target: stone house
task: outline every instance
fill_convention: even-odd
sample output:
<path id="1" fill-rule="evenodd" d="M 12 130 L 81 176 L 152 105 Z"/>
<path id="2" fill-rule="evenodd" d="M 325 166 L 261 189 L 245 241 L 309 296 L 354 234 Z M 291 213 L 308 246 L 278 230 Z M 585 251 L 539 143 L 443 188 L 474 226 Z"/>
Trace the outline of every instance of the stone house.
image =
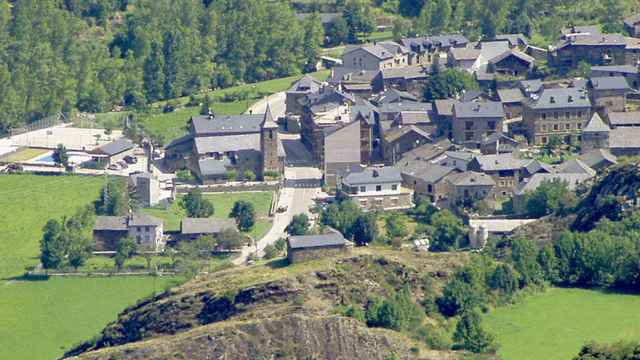
<path id="1" fill-rule="evenodd" d="M 619 127 L 610 131 L 609 136 L 609 151 L 614 155 L 618 157 L 625 156 L 636 156 L 640 155 L 640 127 Z"/>
<path id="2" fill-rule="evenodd" d="M 509 88 L 507 89 L 498 89 L 497 91 L 498 99 L 503 105 L 504 110 L 506 119 L 510 119 L 522 116 L 523 104 L 525 97 L 522 92 L 519 88 Z"/>
<path id="3" fill-rule="evenodd" d="M 322 83 L 309 75 L 304 75 L 300 80 L 296 81 L 292 87 L 286 92 L 286 98 L 285 102 L 286 106 L 286 114 L 302 116 L 304 111 L 304 107 L 306 103 L 307 97 L 309 94 L 318 93 L 322 87 Z"/>
<path id="4" fill-rule="evenodd" d="M 608 112 L 607 115 L 608 121 L 611 128 L 626 127 L 636 127 L 640 126 L 640 111 L 626 111 L 624 112 Z"/>
<path id="5" fill-rule="evenodd" d="M 524 77 L 532 71 L 535 65 L 535 58 L 517 50 L 511 49 L 493 58 L 488 61 L 488 72 L 507 76 L 520 77 Z"/>
<path id="6" fill-rule="evenodd" d="M 405 38 L 401 39 L 400 43 L 411 50 L 409 61 L 411 65 L 427 65 L 427 66 L 440 61 L 440 55 L 447 52 L 451 48 L 465 48 L 469 42 L 467 38 L 462 35 L 456 34 L 445 35 L 413 38 Z"/>
<path id="7" fill-rule="evenodd" d="M 436 99 L 433 104 L 435 119 L 438 128 L 437 135 L 440 136 L 444 136 L 450 139 L 454 138 L 453 137 L 453 131 L 452 127 L 453 119 L 453 108 L 456 103 L 458 103 L 458 100 L 452 99 Z"/>
<path id="8" fill-rule="evenodd" d="M 527 194 L 534 191 L 545 181 L 552 181 L 557 179 L 567 183 L 569 190 L 576 190 L 577 185 L 593 177 L 593 175 L 582 173 L 552 173 L 554 174 L 545 173 L 535 174 L 535 175 L 519 184 L 518 188 L 516 190 L 512 199 L 514 211 L 517 213 L 524 213 L 526 210 L 526 200 Z"/>
<path id="9" fill-rule="evenodd" d="M 640 13 L 638 13 L 630 16 L 624 19 L 624 30 L 632 36 L 635 37 L 640 37 Z"/>
<path id="10" fill-rule="evenodd" d="M 617 164 L 617 160 L 616 156 L 612 154 L 608 149 L 594 149 L 594 150 L 584 153 L 578 158 L 579 160 L 597 172 L 598 172 L 610 166 Z"/>
<path id="11" fill-rule="evenodd" d="M 452 174 L 447 177 L 449 192 L 448 197 L 449 201 L 449 205 L 464 204 L 464 203 L 469 204 L 479 200 L 492 200 L 494 196 L 493 194 L 495 183 L 491 176 L 479 172 L 467 171 L 465 172 Z"/>
<path id="12" fill-rule="evenodd" d="M 405 91 L 420 92 L 423 84 L 425 84 L 428 80 L 430 75 L 428 69 L 422 66 L 404 66 L 406 67 L 381 69 L 379 79 L 376 77 L 376 84 L 382 83 L 384 89 L 395 88 Z"/>
<path id="13" fill-rule="evenodd" d="M 473 48 L 450 48 L 447 54 L 447 66 L 453 68 L 460 68 L 472 72 L 473 68 L 477 61 L 480 54 L 480 50 Z"/>
<path id="14" fill-rule="evenodd" d="M 508 196 L 512 194 L 518 184 L 525 176 L 525 167 L 533 160 L 521 159 L 517 158 L 511 153 L 503 153 L 505 154 L 485 155 L 477 156 L 469 163 L 468 168 L 470 171 L 481 172 L 492 177 L 496 185 L 496 193 L 502 196 Z"/>
<path id="15" fill-rule="evenodd" d="M 352 244 L 348 241 L 338 232 L 334 230 L 326 234 L 295 236 L 290 236 L 287 240 L 287 257 L 289 264 L 294 264 L 302 262 L 320 259 L 322 258 L 333 257 L 344 254 L 348 254 L 351 250 Z"/>
<path id="16" fill-rule="evenodd" d="M 401 172 L 398 168 L 392 167 L 384 167 L 380 168 L 369 168 L 349 173 L 341 180 L 341 188 L 345 195 L 356 203 L 365 211 L 372 210 L 398 210 L 411 208 L 413 206 L 412 199 L 412 192 L 402 186 L 403 180 Z"/>
<path id="17" fill-rule="evenodd" d="M 234 220 L 229 218 L 225 219 L 211 218 L 185 218 L 181 220 L 180 240 L 192 241 L 197 239 L 202 236 L 217 236 L 225 230 L 231 229 L 233 230 L 237 230 L 237 226 Z"/>
<path id="18" fill-rule="evenodd" d="M 362 164 L 369 164 L 377 157 L 380 149 L 376 140 L 379 136 L 379 133 L 377 125 L 379 116 L 378 113 L 378 109 L 368 101 L 357 97 L 355 102 L 351 109 L 350 113 L 351 121 L 356 121 L 360 122 L 360 138 L 361 160 Z"/>
<path id="19" fill-rule="evenodd" d="M 453 139 L 455 143 L 473 148 L 479 148 L 480 144 L 484 138 L 497 132 L 501 134 L 504 117 L 504 111 L 501 103 L 488 101 L 489 102 L 481 102 L 455 103 L 453 109 L 453 121 L 452 125 Z"/>
<path id="20" fill-rule="evenodd" d="M 438 164 L 442 166 L 449 167 L 454 167 L 461 171 L 467 171 L 468 165 L 473 159 L 477 155 L 473 153 L 468 151 L 455 151 L 451 150 L 443 153 L 443 155 L 433 160 L 433 164 Z"/>
<path id="21" fill-rule="evenodd" d="M 480 147 L 481 153 L 485 155 L 495 154 L 510 153 L 516 152 L 521 147 L 520 143 L 516 140 L 505 135 L 501 133 L 494 133 L 483 140 Z"/>
<path id="22" fill-rule="evenodd" d="M 596 78 L 609 76 L 611 77 L 622 76 L 626 78 L 629 85 L 636 89 L 640 89 L 640 67 L 633 65 L 612 65 L 608 66 L 591 66 L 591 76 Z"/>
<path id="23" fill-rule="evenodd" d="M 431 135 L 418 127 L 413 125 L 406 126 L 396 127 L 384 132 L 382 139 L 383 158 L 385 164 L 390 165 L 394 164 L 406 153 L 414 149 L 432 141 Z"/>
<path id="24" fill-rule="evenodd" d="M 553 135 L 560 138 L 566 143 L 570 144 L 579 142 L 582 128 L 591 117 L 591 102 L 585 89 L 579 88 L 550 88 L 544 90 L 539 94 L 533 94 L 525 101 L 523 109 L 523 121 L 528 140 L 530 145 L 545 145 Z"/>
<path id="25" fill-rule="evenodd" d="M 625 37 L 619 34 L 599 34 L 586 33 L 582 34 L 571 34 L 564 36 L 562 40 L 554 47 L 550 48 L 550 62 L 557 66 L 572 68 L 576 68 L 579 62 L 584 61 L 592 65 L 621 65 L 626 63 L 626 51 L 627 43 Z"/>
<path id="26" fill-rule="evenodd" d="M 631 90 L 625 77 L 621 76 L 616 76 L 612 77 L 594 77 L 590 78 L 589 85 L 591 91 L 592 103 L 596 110 L 604 112 L 604 110 L 618 112 L 625 111 L 626 105 L 627 95 Z"/>
<path id="27" fill-rule="evenodd" d="M 324 183 L 329 186 L 336 186 L 338 178 L 349 172 L 360 167 L 361 161 L 361 130 L 359 121 L 355 121 L 344 125 L 335 125 L 334 127 L 324 128 L 323 133 L 324 135 L 322 145 L 323 151 L 321 157 L 320 162 L 324 175 Z"/>
<path id="28" fill-rule="evenodd" d="M 403 185 L 408 188 L 413 190 L 415 195 L 428 198 L 431 202 L 439 204 L 446 200 L 449 192 L 449 184 L 446 180 L 447 176 L 460 172 L 457 168 L 438 165 L 425 162 L 418 162 L 402 167 L 402 171 Z"/>
<path id="29" fill-rule="evenodd" d="M 132 238 L 143 248 L 139 251 L 144 251 L 163 252 L 165 243 L 164 239 L 163 224 L 162 220 L 153 216 L 142 214 L 133 214 L 126 216 L 97 216 L 93 229 L 93 236 L 95 243 L 95 252 L 115 252 L 120 241 L 128 237 Z"/>
<path id="30" fill-rule="evenodd" d="M 135 145 L 131 140 L 125 138 L 121 138 L 114 141 L 100 146 L 88 152 L 94 161 L 108 165 L 114 164 L 123 160 L 125 157 L 134 155 Z"/>
<path id="31" fill-rule="evenodd" d="M 594 113 L 588 123 L 582 131 L 581 149 L 582 153 L 587 153 L 595 149 L 605 149 L 609 147 L 609 134 L 611 130 L 607 124 L 605 124 L 598 113 Z"/>
<path id="32" fill-rule="evenodd" d="M 408 56 L 409 50 L 402 45 L 391 42 L 384 42 L 377 44 L 353 47 L 346 50 L 342 57 L 343 66 L 348 68 L 364 70 L 379 70 L 391 68 L 409 66 Z"/>

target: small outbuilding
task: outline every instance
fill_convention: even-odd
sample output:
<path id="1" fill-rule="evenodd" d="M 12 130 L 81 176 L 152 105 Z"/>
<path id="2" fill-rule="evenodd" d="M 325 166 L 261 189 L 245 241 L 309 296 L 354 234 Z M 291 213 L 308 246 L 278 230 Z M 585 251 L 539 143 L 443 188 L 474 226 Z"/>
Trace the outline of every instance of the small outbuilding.
<path id="1" fill-rule="evenodd" d="M 352 244 L 344 238 L 340 232 L 334 230 L 327 234 L 313 235 L 291 236 L 287 239 L 287 257 L 290 264 L 330 257 L 350 252 Z"/>

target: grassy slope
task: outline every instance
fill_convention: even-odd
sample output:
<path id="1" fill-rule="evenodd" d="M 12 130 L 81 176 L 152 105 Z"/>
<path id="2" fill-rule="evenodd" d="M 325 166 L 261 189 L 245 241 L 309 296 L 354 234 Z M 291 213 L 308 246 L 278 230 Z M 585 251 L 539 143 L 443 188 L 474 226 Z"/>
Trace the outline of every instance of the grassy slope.
<path id="1" fill-rule="evenodd" d="M 27 161 L 35 158 L 48 152 L 48 150 L 27 148 L 24 148 L 12 153 L 0 157 L 0 162 L 18 162 Z"/>
<path id="2" fill-rule="evenodd" d="M 612 342 L 625 339 L 636 339 L 640 337 L 640 296 L 634 295 L 609 294 L 591 290 L 553 288 L 542 294 L 529 297 L 522 302 L 512 307 L 499 308 L 487 315 L 484 322 L 487 328 L 495 332 L 501 345 L 500 353 L 505 360 L 569 359 L 576 355 L 583 344 L 591 340 L 602 342 Z"/>
<path id="3" fill-rule="evenodd" d="M 0 359 L 24 360 L 57 358 L 72 346 L 97 334 L 110 322 L 116 320 L 117 314 L 140 299 L 153 293 L 154 289 L 159 292 L 176 280 L 169 278 L 132 277 L 128 278 L 52 278 L 47 281 L 16 282 L 0 283 L 0 318 L 2 322 L 0 326 Z"/>
<path id="4" fill-rule="evenodd" d="M 271 192 L 244 192 L 242 193 L 205 194 L 205 198 L 211 200 L 214 205 L 215 211 L 214 217 L 223 218 L 227 218 L 235 202 L 239 200 L 243 200 L 248 201 L 254 204 L 258 218 L 267 216 L 269 211 L 273 195 Z M 143 212 L 162 218 L 165 222 L 165 230 L 179 230 L 180 226 L 180 220 L 187 215 L 176 201 L 168 210 L 160 209 L 142 209 Z M 270 228 L 270 221 L 259 219 L 250 235 L 257 239 L 262 237 Z"/>
<path id="5" fill-rule="evenodd" d="M 24 272 L 25 266 L 34 265 L 38 263 L 39 243 L 43 227 L 50 218 L 59 218 L 65 215 L 71 215 L 81 206 L 88 204 L 97 198 L 100 189 L 104 182 L 104 178 L 98 177 L 64 176 L 54 177 L 30 175 L 0 175 L 0 208 L 3 214 L 0 218 L 0 228 L 2 232 L 0 239 L 0 279 L 20 275 Z"/>

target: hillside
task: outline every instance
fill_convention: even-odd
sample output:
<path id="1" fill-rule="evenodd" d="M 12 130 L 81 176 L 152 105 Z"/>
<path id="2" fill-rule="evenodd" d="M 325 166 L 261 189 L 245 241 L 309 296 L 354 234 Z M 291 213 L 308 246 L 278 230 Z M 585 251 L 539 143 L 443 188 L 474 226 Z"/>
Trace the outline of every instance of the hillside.
<path id="1" fill-rule="evenodd" d="M 406 286 L 410 286 L 412 298 L 418 302 L 441 291 L 449 272 L 460 266 L 467 256 L 463 254 L 425 254 L 376 248 L 359 248 L 347 257 L 286 266 L 279 260 L 245 269 L 233 269 L 203 277 L 125 310 L 115 323 L 110 324 L 94 342 L 89 342 L 69 353 L 81 359 L 118 359 L 125 355 L 127 359 L 158 359 L 171 358 L 176 354 L 189 354 L 190 358 L 225 358 L 232 355 L 234 359 L 310 358 L 314 359 L 387 359 L 394 355 L 404 359 L 433 359 L 459 358 L 460 353 L 432 351 L 400 332 L 368 327 L 362 322 L 337 315 L 339 306 L 350 305 L 363 306 L 373 297 L 387 297 Z M 426 319 L 434 324 L 442 320 Z"/>

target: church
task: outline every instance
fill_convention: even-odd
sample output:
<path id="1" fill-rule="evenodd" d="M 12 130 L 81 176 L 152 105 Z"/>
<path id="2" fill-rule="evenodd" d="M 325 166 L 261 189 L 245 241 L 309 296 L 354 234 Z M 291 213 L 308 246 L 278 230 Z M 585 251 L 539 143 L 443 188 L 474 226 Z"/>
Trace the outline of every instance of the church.
<path id="1" fill-rule="evenodd" d="M 185 168 L 190 170 L 203 184 L 255 178 L 262 179 L 266 175 L 284 172 L 285 152 L 278 134 L 278 126 L 274 119 L 269 105 L 267 105 L 266 112 L 262 114 L 251 114 L 218 116 L 211 112 L 207 115 L 192 117 L 189 123 L 189 133 L 184 136 L 173 141 L 165 147 L 165 166 L 173 172 Z"/>

